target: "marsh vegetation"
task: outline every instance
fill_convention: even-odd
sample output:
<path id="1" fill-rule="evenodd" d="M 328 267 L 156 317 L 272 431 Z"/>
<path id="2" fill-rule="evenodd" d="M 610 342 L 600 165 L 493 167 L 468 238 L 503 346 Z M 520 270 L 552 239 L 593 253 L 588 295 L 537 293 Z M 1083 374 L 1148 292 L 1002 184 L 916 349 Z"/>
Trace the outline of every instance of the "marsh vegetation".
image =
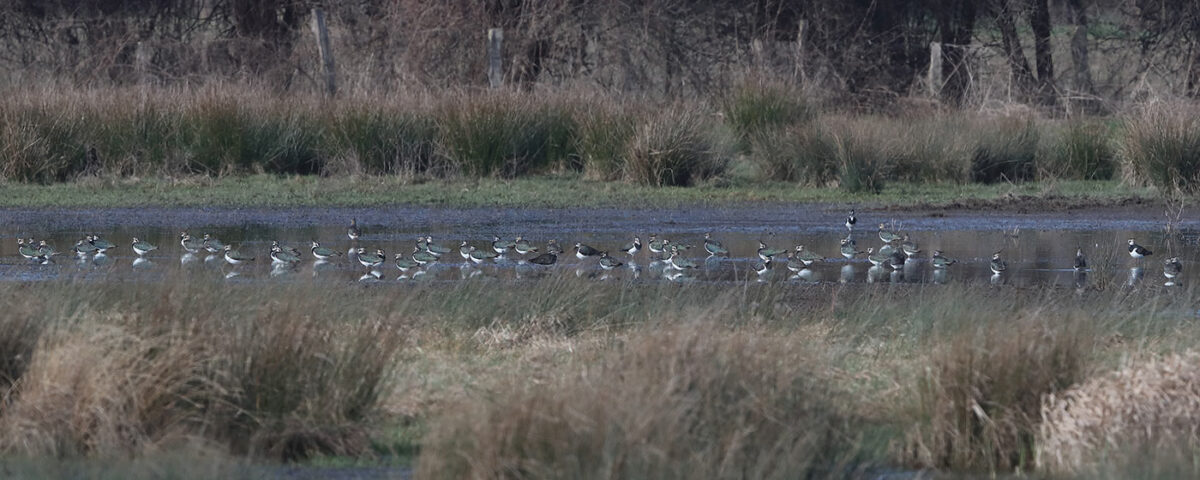
<path id="1" fill-rule="evenodd" d="M 1108 286 L 1078 294 L 1068 289 L 999 289 L 982 286 L 809 286 L 603 283 L 557 276 L 511 286 L 485 280 L 394 288 L 341 284 L 232 285 L 201 280 L 136 285 L 60 282 L 6 287 L 2 350 L 5 406 L 0 415 L 0 445 L 11 462 L 36 464 L 38 459 L 158 458 L 168 452 L 277 460 L 326 458 L 413 459 L 420 477 L 504 476 L 557 477 L 656 476 L 851 477 L 880 469 L 929 468 L 947 472 L 1023 472 L 1087 477 L 1097 472 L 1172 471 L 1193 474 L 1194 465 L 1167 451 L 1147 458 L 1154 445 L 1188 438 L 1180 423 L 1197 415 L 1188 385 L 1197 361 L 1188 349 L 1199 339 L 1192 290 Z M 1146 419 L 1136 431 L 1119 419 L 1096 423 L 1113 409 Z M 1162 404 L 1142 398 L 1176 399 Z"/>

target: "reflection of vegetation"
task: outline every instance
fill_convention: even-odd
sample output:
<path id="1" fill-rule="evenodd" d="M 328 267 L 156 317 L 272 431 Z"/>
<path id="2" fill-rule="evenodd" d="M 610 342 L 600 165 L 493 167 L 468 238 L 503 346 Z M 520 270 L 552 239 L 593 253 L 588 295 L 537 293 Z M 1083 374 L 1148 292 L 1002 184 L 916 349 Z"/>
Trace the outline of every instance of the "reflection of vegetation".
<path id="1" fill-rule="evenodd" d="M 165 452 L 191 458 L 222 451 L 274 458 L 315 456 L 314 465 L 393 464 L 416 455 L 423 476 L 463 478 L 517 470 L 528 476 L 591 477 L 597 472 L 619 472 L 628 477 L 708 478 L 733 466 L 740 472 L 772 472 L 783 478 L 872 466 L 932 468 L 949 472 L 1038 471 L 1042 443 L 1070 444 L 1075 464 L 1051 463 L 1057 472 L 1078 465 L 1139 469 L 1137 457 L 1110 455 L 1150 446 L 1157 438 L 1087 430 L 1087 437 L 1071 438 L 1073 429 L 1043 428 L 1040 410 L 1051 394 L 1060 399 L 1087 396 L 1089 379 L 1105 378 L 1124 359 L 1187 349 L 1200 339 L 1192 292 L 1149 289 L 1113 295 L 1104 281 L 1093 291 L 1024 290 L 952 285 L 937 288 L 846 286 L 831 300 L 827 289 L 796 290 L 776 284 L 729 285 L 601 282 L 552 273 L 513 294 L 485 280 L 430 286 L 307 284 L 237 286 L 181 277 L 136 289 L 118 284 L 43 283 L 35 296 L 20 288 L 0 292 L 8 308 L 0 341 L 3 357 L 29 359 L 21 368 L 9 368 L 0 447 L 37 463 L 126 455 L 152 466 Z M 1063 415 L 1087 412 L 1058 409 L 1055 425 L 1073 425 Z M 1095 435 L 1124 442 L 1087 447 Z M 1195 403 L 1181 402 L 1177 414 L 1195 415 Z M 216 470 L 235 460 L 198 462 Z M 193 472 L 168 458 L 159 464 Z M 1149 384 L 1176 386 L 1189 377 Z M 1120 377 L 1136 383 L 1137 367 Z M 1194 476 L 1194 464 L 1177 465 Z"/>

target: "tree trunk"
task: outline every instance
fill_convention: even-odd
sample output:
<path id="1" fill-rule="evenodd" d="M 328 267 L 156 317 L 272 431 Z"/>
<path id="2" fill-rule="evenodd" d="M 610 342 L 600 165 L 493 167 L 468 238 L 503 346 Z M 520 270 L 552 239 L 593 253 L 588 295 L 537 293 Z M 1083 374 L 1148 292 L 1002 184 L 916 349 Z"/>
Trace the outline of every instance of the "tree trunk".
<path id="1" fill-rule="evenodd" d="M 942 47 L 942 74 L 943 84 L 941 92 L 944 99 L 956 106 L 961 105 L 968 90 L 970 77 L 967 62 L 967 49 L 972 39 L 976 13 L 974 0 L 945 0 L 938 8 L 938 25 Z"/>
<path id="2" fill-rule="evenodd" d="M 1048 105 L 1054 104 L 1057 98 L 1054 77 L 1051 38 L 1051 20 L 1048 5 L 1048 0 L 1030 0 L 1031 14 L 1030 23 L 1035 39 L 1035 57 L 1038 80 L 1038 96 L 1041 103 Z"/>
<path id="3" fill-rule="evenodd" d="M 1035 81 L 1022 47 L 1016 30 L 1014 14 L 1008 0 L 995 0 L 995 20 L 1002 37 L 1002 46 L 1011 70 L 1011 79 L 1017 91 L 1023 98 L 1027 98 L 1032 92 Z"/>
<path id="4" fill-rule="evenodd" d="M 1095 90 L 1090 71 L 1087 34 L 1088 24 L 1084 0 L 1068 0 L 1067 4 L 1071 12 L 1075 30 L 1071 40 L 1071 52 L 1074 69 L 1074 87 L 1079 91 L 1087 95 L 1095 95 Z"/>

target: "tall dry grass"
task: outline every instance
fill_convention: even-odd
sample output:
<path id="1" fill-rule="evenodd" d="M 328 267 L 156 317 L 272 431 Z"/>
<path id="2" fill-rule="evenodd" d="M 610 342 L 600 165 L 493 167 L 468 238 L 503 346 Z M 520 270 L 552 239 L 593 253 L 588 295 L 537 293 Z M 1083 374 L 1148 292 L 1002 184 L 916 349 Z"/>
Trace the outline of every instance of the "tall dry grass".
<path id="1" fill-rule="evenodd" d="M 79 288 L 70 285 L 42 287 L 66 305 L 35 318 L 44 324 L 41 334 L 30 333 L 24 343 L 36 343 L 25 370 L 5 392 L 6 403 L 0 413 L 0 450 L 30 456 L 126 456 L 197 441 L 219 445 L 231 452 L 280 458 L 302 458 L 317 454 L 360 454 L 369 448 L 366 431 L 389 384 L 391 372 L 403 341 L 398 329 L 378 315 L 330 304 L 310 290 L 281 288 L 245 289 L 189 282 L 144 287 L 132 294 L 115 287 Z M 35 303 L 6 292 L 6 301 L 16 304 Z"/>
<path id="2" fill-rule="evenodd" d="M 1192 105 L 1153 103 L 1127 114 L 1124 123 L 1125 135 L 1121 138 L 1118 150 L 1124 178 L 1129 181 L 1153 185 L 1164 192 L 1191 194 L 1200 190 L 1200 121 L 1197 116 L 1198 109 Z"/>
<path id="3" fill-rule="evenodd" d="M 515 375 L 500 383 L 487 397 L 450 408 L 457 413 L 436 421 L 420 457 L 418 475 L 427 478 L 784 478 L 838 476 L 853 452 L 850 416 L 836 401 L 834 387 L 824 373 L 811 367 L 807 349 L 793 340 L 752 331 L 731 331 L 711 325 L 692 324 L 661 327 L 629 336 L 607 353 L 578 362 L 549 378 L 534 383 Z"/>
<path id="4" fill-rule="evenodd" d="M 1199 445 L 1196 428 L 1200 423 L 1200 354 L 1188 351 L 1130 364 L 1112 373 L 1092 378 L 1069 390 L 1045 399 L 1041 413 L 1042 421 L 1038 434 L 1038 462 L 1043 469 L 1060 474 L 1094 475 L 1116 468 L 1134 472 L 1154 462 L 1186 468 L 1187 476 L 1195 476 L 1199 471 L 1192 460 Z"/>
<path id="5" fill-rule="evenodd" d="M 1039 178 L 1110 178 L 1118 155 L 1127 179 L 1168 189 L 1189 189 L 1190 118 L 1185 107 L 1152 107 L 1132 112 L 1119 127 L 1096 120 L 1059 120 L 965 112 L 920 111 L 857 115 L 819 110 L 807 95 L 785 85 L 748 82 L 729 95 L 664 103 L 580 88 L 557 91 L 477 91 L 421 90 L 378 97 L 350 96 L 333 101 L 302 94 L 286 96 L 239 84 L 187 89 L 18 89 L 0 99 L 0 179 L 51 184 L 90 175 L 123 176 L 225 175 L 252 173 L 346 175 L 398 175 L 408 177 L 511 177 L 581 171 L 590 179 L 658 185 L 690 185 L 722 178 L 733 172 L 752 171 L 758 180 L 793 182 L 808 186 L 841 185 L 856 191 L 873 191 L 886 182 L 953 183 L 1021 181 Z M 755 168 L 738 169 L 742 162 Z"/>

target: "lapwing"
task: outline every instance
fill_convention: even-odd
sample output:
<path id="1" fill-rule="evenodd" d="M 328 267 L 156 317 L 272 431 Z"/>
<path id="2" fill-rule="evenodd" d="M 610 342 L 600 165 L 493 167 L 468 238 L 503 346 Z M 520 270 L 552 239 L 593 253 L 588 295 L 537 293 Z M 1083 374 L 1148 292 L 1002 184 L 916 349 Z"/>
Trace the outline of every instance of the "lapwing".
<path id="1" fill-rule="evenodd" d="M 824 257 L 810 250 L 806 250 L 803 245 L 797 245 L 795 251 L 792 256 L 794 259 L 800 262 L 805 266 L 809 266 L 815 262 L 820 262 L 824 260 Z"/>
<path id="2" fill-rule="evenodd" d="M 347 235 L 351 241 L 355 241 L 359 239 L 362 234 L 362 230 L 358 226 L 356 218 L 352 218 L 351 223 L 347 230 Z"/>
<path id="3" fill-rule="evenodd" d="M 992 272 L 997 275 L 1007 270 L 1007 263 L 1001 259 L 1001 255 L 1000 252 L 994 253 L 990 262 L 989 266 Z"/>
<path id="4" fill-rule="evenodd" d="M 546 249 L 546 253 L 557 255 L 562 255 L 563 251 L 562 247 L 558 243 L 556 239 L 552 239 L 548 241 Z"/>
<path id="5" fill-rule="evenodd" d="M 378 268 L 386 259 L 386 255 L 382 249 L 378 249 L 373 253 L 366 253 L 365 248 L 359 246 L 357 249 L 358 254 L 357 256 L 359 263 L 368 268 Z"/>
<path id="6" fill-rule="evenodd" d="M 494 259 L 499 255 L 496 253 L 483 250 L 478 250 L 473 246 L 469 246 L 469 252 L 471 261 L 475 263 L 482 263 L 488 260 Z"/>
<path id="7" fill-rule="evenodd" d="M 465 260 L 470 261 L 472 260 L 471 255 L 471 251 L 474 247 L 468 246 L 468 242 L 464 240 L 461 242 L 459 250 L 461 257 Z"/>
<path id="8" fill-rule="evenodd" d="M 312 254 L 316 259 L 324 261 L 334 257 L 341 256 L 343 253 L 330 248 L 321 246 L 318 242 L 314 240 L 310 250 Z"/>
<path id="9" fill-rule="evenodd" d="M 590 246 L 579 243 L 575 243 L 576 254 L 577 258 L 582 260 L 588 257 L 596 256 L 601 255 L 602 252 Z"/>
<path id="10" fill-rule="evenodd" d="M 519 235 L 514 240 L 512 249 L 520 255 L 527 255 L 532 253 L 536 253 L 539 249 L 531 244 L 525 239 Z"/>
<path id="11" fill-rule="evenodd" d="M 799 272 L 807 268 L 807 265 L 802 262 L 798 256 L 798 251 L 792 251 L 794 252 L 789 252 L 787 256 L 788 260 L 786 264 L 787 269 L 793 272 Z"/>
<path id="12" fill-rule="evenodd" d="M 235 265 L 254 261 L 255 257 L 242 254 L 239 250 L 233 250 L 231 245 L 227 244 L 223 246 L 225 260 L 230 264 Z"/>
<path id="13" fill-rule="evenodd" d="M 957 260 L 950 258 L 944 256 L 942 250 L 935 250 L 932 252 L 931 263 L 934 268 L 941 269 L 947 268 L 949 266 L 957 263 Z"/>
<path id="14" fill-rule="evenodd" d="M 506 253 L 515 246 L 515 242 L 504 240 L 502 240 L 499 236 L 495 235 L 493 237 L 492 248 L 496 253 L 500 254 L 504 254 Z"/>
<path id="15" fill-rule="evenodd" d="M 1169 279 L 1173 279 L 1182 273 L 1182 265 L 1180 262 L 1178 257 L 1171 257 L 1164 262 L 1163 272 L 1164 276 Z"/>
<path id="16" fill-rule="evenodd" d="M 196 253 L 203 249 L 203 242 L 190 236 L 186 231 L 180 233 L 180 243 L 186 252 L 191 253 Z"/>
<path id="17" fill-rule="evenodd" d="M 848 231 L 852 231 L 854 226 L 858 221 L 855 214 L 855 210 L 851 209 L 849 212 L 848 216 L 845 221 L 845 225 Z"/>
<path id="18" fill-rule="evenodd" d="M 450 248 L 442 246 L 436 243 L 434 243 L 431 236 L 426 236 L 425 239 L 426 244 L 425 248 L 428 252 L 433 254 L 439 257 L 443 255 L 448 254 L 452 251 Z"/>
<path id="19" fill-rule="evenodd" d="M 885 243 L 891 243 L 901 238 L 896 233 L 886 230 L 885 225 L 886 224 L 880 223 L 878 233 L 879 238 Z"/>
<path id="20" fill-rule="evenodd" d="M 623 262 L 609 256 L 608 251 L 601 252 L 599 262 L 600 266 L 605 270 L 611 270 L 619 267 L 623 265 Z"/>
<path id="21" fill-rule="evenodd" d="M 665 239 L 660 240 L 657 238 L 657 234 L 651 234 L 649 240 L 648 247 L 651 252 L 660 254 L 667 250 L 666 245 L 670 242 Z"/>
<path id="22" fill-rule="evenodd" d="M 642 249 L 643 245 L 639 237 L 638 236 L 634 236 L 631 242 L 626 244 L 621 247 L 621 251 L 631 256 L 634 256 Z"/>
<path id="23" fill-rule="evenodd" d="M 225 244 L 215 237 L 205 232 L 201 244 L 204 249 L 211 253 L 217 253 L 223 251 Z"/>
<path id="24" fill-rule="evenodd" d="M 841 240 L 840 252 L 843 257 L 847 259 L 852 259 L 856 256 L 863 253 L 862 251 L 858 251 L 856 247 L 855 242 L 851 238 L 847 238 Z"/>
<path id="25" fill-rule="evenodd" d="M 27 244 L 24 239 L 19 238 L 17 239 L 18 247 L 18 253 L 23 257 L 27 259 L 31 259 L 35 258 L 39 256 L 37 247 L 31 243 Z"/>
<path id="26" fill-rule="evenodd" d="M 49 262 L 52 257 L 59 254 L 54 248 L 49 245 L 44 239 L 38 242 L 36 250 L 36 256 L 33 258 L 43 262 Z M 33 245 L 34 241 L 31 237 L 27 242 L 29 245 Z"/>
<path id="27" fill-rule="evenodd" d="M 116 247 L 116 245 L 108 241 L 101 238 L 96 234 L 93 234 L 89 236 L 91 244 L 97 248 L 98 253 L 104 253 L 108 250 Z"/>
<path id="28" fill-rule="evenodd" d="M 1147 256 L 1151 256 L 1153 253 L 1149 250 L 1137 244 L 1134 239 L 1128 239 L 1128 251 L 1131 257 L 1135 259 L 1140 259 Z"/>
<path id="29" fill-rule="evenodd" d="M 867 248 L 867 257 L 871 264 L 876 267 L 880 267 L 888 265 L 891 259 L 891 255 L 875 252 L 873 248 Z"/>
<path id="30" fill-rule="evenodd" d="M 1077 250 L 1074 262 L 1074 271 L 1082 271 L 1087 269 L 1088 267 L 1087 261 L 1082 251 L 1081 247 L 1077 247 Z"/>
<path id="31" fill-rule="evenodd" d="M 557 254 L 551 253 L 544 253 L 528 260 L 528 262 L 533 264 L 546 266 L 555 264 L 557 260 Z"/>
<path id="32" fill-rule="evenodd" d="M 760 239 L 757 254 L 762 261 L 768 263 L 772 261 L 775 256 L 787 253 L 787 250 L 775 249 L 770 248 Z"/>
<path id="33" fill-rule="evenodd" d="M 270 250 L 270 255 L 273 264 L 293 265 L 292 264 L 300 263 L 301 259 L 298 255 L 293 255 L 285 250 L 280 245 L 273 245 Z"/>
<path id="34" fill-rule="evenodd" d="M 909 257 L 913 257 L 920 253 L 920 250 L 915 242 L 911 241 L 908 234 L 904 234 L 902 238 L 902 242 L 900 247 L 905 256 Z"/>
<path id="35" fill-rule="evenodd" d="M 679 256 L 679 248 L 674 248 L 667 260 L 669 266 L 679 271 L 695 269 L 698 266 L 692 260 Z"/>
<path id="36" fill-rule="evenodd" d="M 404 254 L 398 253 L 395 256 L 395 263 L 398 269 L 403 272 L 406 272 L 414 268 L 416 268 L 421 264 L 413 259 L 406 258 Z M 420 251 L 419 247 L 417 251 Z"/>
<path id="37" fill-rule="evenodd" d="M 704 250 L 711 256 L 728 255 L 729 251 L 718 241 L 711 238 L 711 233 L 705 233 L 704 240 Z"/>
<path id="38" fill-rule="evenodd" d="M 438 258 L 436 255 L 430 252 L 421 250 L 417 247 L 414 247 L 414 250 L 411 256 L 412 260 L 421 265 L 425 265 L 437 262 Z"/>
<path id="39" fill-rule="evenodd" d="M 276 240 L 272 240 L 272 247 L 278 247 L 284 252 L 296 257 L 299 259 L 302 256 L 299 250 L 293 247 L 287 246 L 282 244 Z"/>
<path id="40" fill-rule="evenodd" d="M 158 250 L 158 247 L 148 242 L 139 240 L 136 236 L 132 238 L 131 246 L 134 252 L 139 256 L 143 256 L 147 253 L 154 250 Z"/>
<path id="41" fill-rule="evenodd" d="M 85 256 L 98 251 L 98 249 L 93 245 L 85 239 L 81 239 L 76 242 L 73 248 L 73 250 L 77 255 L 81 256 Z"/>

